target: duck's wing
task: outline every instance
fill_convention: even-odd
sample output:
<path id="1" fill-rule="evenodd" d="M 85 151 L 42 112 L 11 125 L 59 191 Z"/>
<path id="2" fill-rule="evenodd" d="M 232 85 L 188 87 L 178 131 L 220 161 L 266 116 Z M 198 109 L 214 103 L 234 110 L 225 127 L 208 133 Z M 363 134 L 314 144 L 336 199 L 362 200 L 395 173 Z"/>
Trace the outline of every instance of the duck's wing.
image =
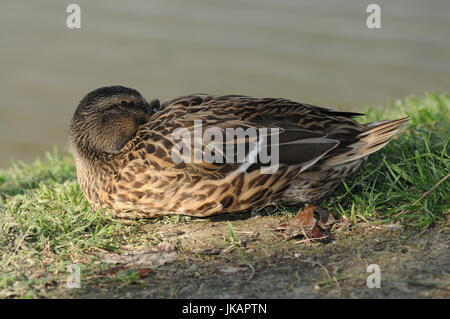
<path id="1" fill-rule="evenodd" d="M 166 110 L 174 110 L 192 113 L 211 112 L 218 117 L 234 116 L 241 120 L 256 125 L 270 127 L 271 125 L 278 126 L 289 131 L 284 136 L 290 136 L 294 130 L 302 130 L 317 134 L 322 137 L 338 141 L 338 146 L 334 148 L 332 152 L 328 153 L 327 157 L 345 153 L 352 149 L 348 146 L 358 142 L 358 136 L 366 130 L 366 126 L 357 122 L 352 118 L 364 114 L 353 112 L 345 112 L 293 101 L 281 98 L 256 98 L 239 95 L 230 95 L 218 96 L 201 94 L 180 97 L 163 103 L 162 108 Z"/>
<path id="2" fill-rule="evenodd" d="M 247 120 L 262 119 L 273 119 L 294 122 L 300 125 L 308 126 L 309 123 L 314 122 L 333 119 L 358 125 L 358 123 L 349 120 L 354 117 L 364 115 L 361 113 L 340 111 L 298 102 L 282 98 L 257 98 L 241 95 L 225 95 L 221 96 L 202 94 L 196 94 L 179 97 L 165 102 L 161 105 L 161 109 L 172 108 L 186 108 L 191 110 L 190 112 L 214 108 L 218 112 L 224 112 L 238 116 L 243 119 Z"/>
<path id="3" fill-rule="evenodd" d="M 302 170 L 308 168 L 338 146 L 340 142 L 323 134 L 304 129 L 298 124 L 273 118 L 251 118 L 247 116 L 240 116 L 239 112 L 229 112 L 226 106 L 218 104 L 221 100 L 208 96 L 191 96 L 186 98 L 180 98 L 165 106 L 163 110 L 155 114 L 145 128 L 148 138 L 144 138 L 142 143 L 152 145 L 144 148 L 153 151 L 148 154 L 151 161 L 159 161 L 163 158 L 176 164 L 160 163 L 161 167 L 176 167 L 212 175 L 221 178 L 232 172 L 250 172 L 262 167 L 267 167 L 271 165 L 295 166 Z M 229 99 L 233 101 L 242 98 L 234 96 Z M 156 159 L 155 154 L 164 155 Z M 245 108 L 245 103 L 240 105 Z"/>
<path id="4" fill-rule="evenodd" d="M 352 135 L 361 133 L 365 128 L 365 126 L 353 120 L 354 117 L 364 115 L 361 113 L 340 111 L 293 101 L 281 98 L 256 98 L 239 95 L 229 95 L 219 96 L 200 94 L 184 96 L 163 103 L 161 107 L 163 111 L 169 109 L 174 109 L 183 110 L 190 113 L 194 113 L 212 110 L 217 116 L 233 115 L 245 121 L 254 122 L 294 124 L 303 129 L 321 134 L 334 135 Z"/>

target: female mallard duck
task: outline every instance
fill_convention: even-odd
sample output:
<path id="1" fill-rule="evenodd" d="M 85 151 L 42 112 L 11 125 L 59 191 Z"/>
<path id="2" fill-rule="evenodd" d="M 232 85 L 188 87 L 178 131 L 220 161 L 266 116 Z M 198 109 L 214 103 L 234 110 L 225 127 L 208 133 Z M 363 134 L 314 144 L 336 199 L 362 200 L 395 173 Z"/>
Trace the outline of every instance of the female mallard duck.
<path id="1" fill-rule="evenodd" d="M 355 172 L 367 156 L 385 146 L 407 121 L 408 118 L 364 124 L 360 124 L 351 119 L 359 113 L 342 112 L 279 98 L 255 98 L 233 95 L 222 96 L 202 95 L 185 96 L 168 101 L 160 105 L 158 100 L 148 103 L 136 90 L 120 86 L 113 86 L 96 89 L 83 98 L 74 114 L 70 129 L 70 140 L 76 161 L 78 180 L 85 195 L 95 207 L 111 208 L 117 217 L 152 217 L 169 214 L 180 214 L 203 216 L 242 211 L 263 206 L 267 201 L 276 199 L 293 200 L 297 202 L 314 203 L 333 191 L 342 179 Z M 195 131 L 200 123 L 204 131 L 209 128 L 228 134 L 228 129 L 271 128 L 264 132 L 268 149 L 277 156 L 277 163 L 269 173 L 262 170 L 263 162 L 258 155 L 250 136 L 235 137 L 225 142 L 226 149 L 236 150 L 245 147 L 245 161 L 225 160 L 225 154 L 216 147 L 212 152 L 215 161 L 197 160 L 189 161 L 185 155 L 180 153 L 179 141 L 172 137 L 177 128 L 194 134 L 194 143 L 184 143 L 187 154 L 204 155 L 213 139 L 196 140 Z"/>

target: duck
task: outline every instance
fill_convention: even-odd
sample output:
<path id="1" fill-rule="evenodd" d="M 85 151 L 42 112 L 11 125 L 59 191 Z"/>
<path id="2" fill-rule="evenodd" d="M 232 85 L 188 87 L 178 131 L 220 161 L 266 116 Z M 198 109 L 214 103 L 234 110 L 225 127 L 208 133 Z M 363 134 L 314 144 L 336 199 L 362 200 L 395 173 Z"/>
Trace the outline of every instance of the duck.
<path id="1" fill-rule="evenodd" d="M 268 202 L 281 201 L 315 205 L 334 192 L 342 180 L 355 173 L 368 156 L 384 147 L 402 128 L 408 121 L 408 117 L 362 124 L 354 120 L 362 113 L 340 111 L 293 101 L 285 98 L 258 98 L 241 95 L 219 95 L 197 94 L 182 96 L 161 103 L 158 99 L 147 101 L 137 90 L 119 85 L 98 88 L 90 92 L 80 101 L 71 121 L 69 133 L 70 146 L 74 156 L 78 182 L 83 193 L 94 209 L 103 209 L 120 218 L 150 218 L 174 214 L 204 217 L 218 214 L 243 212 L 264 207 Z"/>

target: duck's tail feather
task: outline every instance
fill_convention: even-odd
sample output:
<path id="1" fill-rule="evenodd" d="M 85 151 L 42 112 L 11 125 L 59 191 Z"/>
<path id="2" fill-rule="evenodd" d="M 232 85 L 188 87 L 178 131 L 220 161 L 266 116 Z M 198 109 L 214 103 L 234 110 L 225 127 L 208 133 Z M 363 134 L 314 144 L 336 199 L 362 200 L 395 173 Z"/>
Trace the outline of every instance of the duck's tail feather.
<path id="1" fill-rule="evenodd" d="M 326 160 L 326 165 L 337 165 L 342 164 L 363 158 L 377 151 L 385 146 L 390 141 L 392 137 L 400 131 L 408 121 L 410 118 L 406 117 L 400 119 L 375 122 L 364 125 L 367 127 L 357 137 L 358 141 L 352 144 L 348 145 L 349 150 L 336 156 L 330 158 Z"/>

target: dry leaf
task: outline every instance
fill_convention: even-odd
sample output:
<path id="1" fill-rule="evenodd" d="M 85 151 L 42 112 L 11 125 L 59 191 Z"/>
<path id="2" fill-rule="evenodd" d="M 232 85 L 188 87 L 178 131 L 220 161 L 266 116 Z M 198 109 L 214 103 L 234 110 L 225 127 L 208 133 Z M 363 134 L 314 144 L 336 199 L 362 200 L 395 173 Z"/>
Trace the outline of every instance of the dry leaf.
<path id="1" fill-rule="evenodd" d="M 142 269 L 138 269 L 139 274 L 139 278 L 142 279 L 146 278 L 152 270 L 153 269 L 145 268 L 140 268 Z"/>
<path id="2" fill-rule="evenodd" d="M 330 213 L 314 205 L 310 205 L 298 213 L 299 214 L 286 223 L 281 224 L 277 226 L 277 230 L 283 231 L 283 236 L 288 239 L 299 236 L 303 236 L 309 239 L 327 239 L 331 238 L 329 231 L 329 229 L 336 221 Z"/>

